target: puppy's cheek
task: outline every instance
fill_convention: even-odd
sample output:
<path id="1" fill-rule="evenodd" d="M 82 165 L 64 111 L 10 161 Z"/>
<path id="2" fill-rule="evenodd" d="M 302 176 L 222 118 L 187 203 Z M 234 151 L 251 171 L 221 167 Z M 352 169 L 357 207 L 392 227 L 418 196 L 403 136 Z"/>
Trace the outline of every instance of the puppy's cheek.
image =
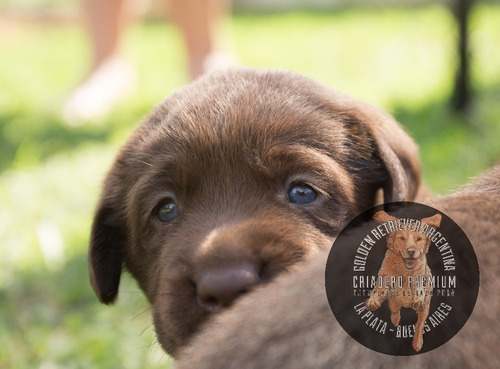
<path id="1" fill-rule="evenodd" d="M 175 355 L 179 348 L 187 344 L 191 336 L 198 330 L 201 323 L 206 320 L 207 314 L 197 303 L 192 294 L 187 292 L 192 288 L 179 281 L 177 288 L 174 286 L 170 287 L 160 286 L 158 295 L 156 301 L 153 306 L 153 316 L 155 329 L 158 340 L 167 353 L 175 357 Z"/>
<path id="2" fill-rule="evenodd" d="M 153 318 L 154 327 L 156 334 L 157 340 L 161 345 L 164 350 L 170 355 L 175 357 L 176 349 L 180 344 L 173 335 L 169 335 L 168 330 L 166 327 L 166 322 L 164 318 L 164 314 L 161 310 L 154 307 Z"/>
<path id="3" fill-rule="evenodd" d="M 278 244 L 269 243 L 260 250 L 260 257 L 263 262 L 264 267 L 262 273 L 263 282 L 268 282 L 279 274 L 287 270 L 293 265 L 307 259 L 321 250 L 331 247 L 334 238 L 332 238 L 311 227 L 310 229 L 304 229 L 300 232 L 291 232 L 287 234 L 287 238 Z"/>
<path id="4" fill-rule="evenodd" d="M 307 253 L 307 257 L 314 255 L 318 252 L 322 250 L 329 249 L 332 247 L 334 241 L 337 234 L 334 236 L 320 232 L 314 232 L 310 237 L 310 239 L 306 240 L 308 243 L 312 244 L 312 247 L 308 247 Z"/>
<path id="5" fill-rule="evenodd" d="M 150 303 L 154 303 L 157 294 L 157 290 L 159 283 L 158 276 L 161 268 L 158 256 L 145 250 L 136 244 L 134 246 L 127 250 L 125 257 L 125 264 L 128 271 L 134 276 Z"/>

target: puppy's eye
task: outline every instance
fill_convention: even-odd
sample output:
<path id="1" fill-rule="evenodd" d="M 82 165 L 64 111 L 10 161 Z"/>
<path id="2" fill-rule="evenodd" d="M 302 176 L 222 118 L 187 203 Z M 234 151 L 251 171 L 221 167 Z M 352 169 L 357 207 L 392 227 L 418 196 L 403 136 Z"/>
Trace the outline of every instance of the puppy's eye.
<path id="1" fill-rule="evenodd" d="M 404 241 L 406 238 L 403 236 L 398 237 L 400 238 L 400 240 Z"/>
<path id="2" fill-rule="evenodd" d="M 174 220 L 177 216 L 179 212 L 179 208 L 172 200 L 168 200 L 163 202 L 158 206 L 157 211 L 157 215 L 160 220 L 164 222 L 170 222 Z"/>
<path id="3" fill-rule="evenodd" d="M 289 190 L 287 195 L 291 203 L 298 204 L 308 204 L 314 201 L 317 196 L 317 192 L 311 186 L 301 183 L 292 186 Z"/>

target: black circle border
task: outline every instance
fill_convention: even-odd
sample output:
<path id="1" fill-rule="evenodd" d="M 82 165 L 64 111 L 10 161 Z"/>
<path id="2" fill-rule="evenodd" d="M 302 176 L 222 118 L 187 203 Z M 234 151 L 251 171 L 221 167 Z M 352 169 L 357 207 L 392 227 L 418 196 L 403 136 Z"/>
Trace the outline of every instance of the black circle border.
<path id="1" fill-rule="evenodd" d="M 480 274 L 478 261 L 473 246 L 465 233 L 452 218 L 441 211 L 428 205 L 414 202 L 392 202 L 375 206 L 365 211 L 353 219 L 339 234 L 333 244 L 329 254 L 325 271 L 325 288 L 328 301 L 333 314 L 341 326 L 351 337 L 364 346 L 374 351 L 394 356 L 411 356 L 425 353 L 440 347 L 454 337 L 465 325 L 473 311 L 476 304 L 480 286 Z M 399 218 L 402 211 L 408 219 L 407 211 L 411 211 L 411 218 L 418 219 L 431 216 L 437 213 L 443 215 L 444 227 L 440 229 L 445 236 L 451 231 L 455 231 L 458 235 L 454 237 L 460 239 L 466 249 L 466 253 L 454 253 L 457 266 L 461 264 L 472 267 L 472 280 L 468 290 L 472 290 L 472 294 L 465 305 L 461 305 L 463 313 L 458 317 L 458 321 L 450 320 L 455 324 L 453 329 L 443 330 L 436 330 L 442 335 L 426 346 L 426 334 L 424 334 L 424 345 L 419 352 L 414 351 L 411 345 L 410 338 L 399 345 L 390 344 L 387 339 L 383 340 L 378 337 L 374 339 L 366 339 L 366 328 L 362 327 L 363 323 L 359 320 L 357 328 L 353 323 L 351 315 L 343 316 L 350 308 L 346 305 L 352 300 L 341 295 L 342 288 L 329 282 L 334 280 L 338 283 L 343 283 L 342 274 L 346 274 L 347 270 L 352 267 L 352 263 L 345 263 L 339 266 L 337 262 L 343 263 L 348 257 L 342 255 L 345 245 L 338 245 L 338 241 L 352 237 L 362 239 L 376 223 L 372 218 L 374 214 L 382 210 Z M 362 297 L 359 301 L 363 301 L 368 297 Z M 350 250 L 353 257 L 356 251 Z M 352 235 L 355 229 L 357 234 Z M 357 250 L 357 244 L 353 249 Z M 389 319 L 389 325 L 393 326 Z"/>

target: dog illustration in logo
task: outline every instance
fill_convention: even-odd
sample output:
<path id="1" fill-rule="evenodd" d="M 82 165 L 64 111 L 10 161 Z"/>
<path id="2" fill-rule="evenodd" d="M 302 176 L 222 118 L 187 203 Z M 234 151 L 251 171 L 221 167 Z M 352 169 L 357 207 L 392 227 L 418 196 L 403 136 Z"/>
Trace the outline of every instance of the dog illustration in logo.
<path id="1" fill-rule="evenodd" d="M 412 346 L 415 351 L 420 351 L 423 345 L 423 333 L 425 321 L 428 317 L 432 291 L 433 287 L 426 283 L 422 283 L 423 279 L 427 281 L 432 277 L 431 271 L 427 263 L 426 255 L 432 240 L 419 232 L 411 229 L 403 230 L 397 227 L 395 232 L 388 233 L 386 240 L 387 244 L 387 250 L 379 272 L 379 280 L 385 281 L 383 285 L 378 284 L 373 289 L 370 296 L 365 303 L 367 309 L 372 311 L 378 309 L 386 298 L 391 312 L 391 321 L 395 327 L 399 325 L 401 308 L 412 308 L 416 312 L 418 317 L 412 342 Z M 439 228 L 441 221 L 441 215 L 437 214 L 421 220 L 420 229 L 424 228 L 426 224 L 430 227 Z M 380 210 L 372 217 L 378 222 L 382 223 L 392 221 L 397 223 L 398 219 Z"/>

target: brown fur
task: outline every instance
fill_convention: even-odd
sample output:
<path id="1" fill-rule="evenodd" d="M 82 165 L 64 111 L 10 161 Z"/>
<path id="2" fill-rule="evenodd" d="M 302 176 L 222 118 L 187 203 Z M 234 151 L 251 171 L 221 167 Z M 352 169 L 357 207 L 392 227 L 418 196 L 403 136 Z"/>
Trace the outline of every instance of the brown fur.
<path id="1" fill-rule="evenodd" d="M 204 78 L 174 93 L 156 108 L 124 145 L 107 177 L 94 220 L 90 244 L 89 259 L 91 283 L 102 303 L 112 303 L 117 296 L 122 265 L 134 276 L 151 303 L 158 339 L 166 351 L 174 355 L 213 311 L 230 304 L 234 296 L 220 304 L 208 298 L 200 302 L 201 283 L 231 284 L 234 276 L 250 279 L 242 293 L 255 284 L 266 283 L 298 261 L 330 245 L 333 238 L 350 218 L 373 205 L 378 191 L 383 190 L 385 201 L 412 200 L 419 190 L 420 170 L 416 145 L 393 119 L 372 107 L 292 73 L 238 69 Z M 290 186 L 304 182 L 319 193 L 313 202 L 303 205 L 291 203 L 287 197 Z M 165 202 L 177 204 L 179 212 L 173 221 L 161 222 L 157 215 Z"/>
<path id="2" fill-rule="evenodd" d="M 377 353 L 362 346 L 345 333 L 333 316 L 326 299 L 324 285 L 324 274 L 327 252 L 322 252 L 290 273 L 277 278 L 272 284 L 241 298 L 232 309 L 216 317 L 192 343 L 180 353 L 176 369 L 236 368 L 257 369 L 269 367 L 276 368 L 303 368 L 330 369 L 335 368 L 454 369 L 459 368 L 496 369 L 500 360 L 500 351 L 497 346 L 499 327 L 498 311 L 500 307 L 499 278 L 500 252 L 498 246 L 500 239 L 500 166 L 497 166 L 474 184 L 454 194 L 433 200 L 428 203 L 451 217 L 466 233 L 475 249 L 480 267 L 481 283 L 478 300 L 474 311 L 466 324 L 456 336 L 444 345 L 428 353 L 410 357 L 396 357 Z"/>
<path id="3" fill-rule="evenodd" d="M 394 277 L 403 276 L 403 282 L 401 287 L 386 286 L 394 293 L 384 294 L 386 287 L 377 285 L 372 291 L 372 295 L 365 303 L 368 310 L 377 310 L 387 298 L 389 308 L 391 312 L 391 321 L 396 328 L 399 324 L 401 307 L 410 308 L 416 311 L 418 317 L 412 344 L 415 351 L 420 351 L 423 345 L 423 333 L 424 325 L 429 313 L 432 287 L 428 285 L 420 288 L 410 285 L 408 276 L 421 276 L 432 277 L 431 271 L 427 263 L 426 256 L 431 242 L 429 238 L 411 229 L 400 229 L 387 235 L 387 250 L 378 275 L 384 277 Z M 441 215 L 437 214 L 421 220 L 421 225 L 427 224 L 436 228 L 440 225 Z M 380 223 L 398 219 L 380 210 L 372 217 Z M 406 294 L 402 291 L 411 291 L 411 294 Z"/>

